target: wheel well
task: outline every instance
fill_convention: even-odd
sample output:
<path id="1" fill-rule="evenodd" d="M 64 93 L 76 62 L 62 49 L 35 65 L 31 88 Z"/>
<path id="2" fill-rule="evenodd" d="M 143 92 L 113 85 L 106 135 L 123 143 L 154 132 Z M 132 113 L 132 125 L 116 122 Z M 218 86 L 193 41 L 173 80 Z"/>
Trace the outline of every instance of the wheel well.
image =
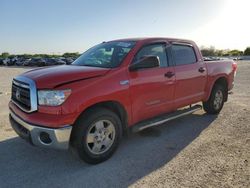
<path id="1" fill-rule="evenodd" d="M 85 113 L 95 108 L 100 107 L 108 109 L 117 114 L 121 121 L 122 125 L 122 130 L 123 134 L 127 132 L 127 127 L 128 123 L 127 118 L 127 113 L 125 109 L 119 102 L 113 101 L 107 101 L 103 102 L 97 103 L 89 107 L 82 112 L 80 116 Z"/>
<path id="2" fill-rule="evenodd" d="M 225 89 L 225 97 L 226 95 L 225 102 L 226 102 L 228 98 L 228 83 L 226 78 L 225 77 L 221 77 L 219 78 L 215 81 L 214 86 L 216 85 L 220 85 L 224 87 Z"/>

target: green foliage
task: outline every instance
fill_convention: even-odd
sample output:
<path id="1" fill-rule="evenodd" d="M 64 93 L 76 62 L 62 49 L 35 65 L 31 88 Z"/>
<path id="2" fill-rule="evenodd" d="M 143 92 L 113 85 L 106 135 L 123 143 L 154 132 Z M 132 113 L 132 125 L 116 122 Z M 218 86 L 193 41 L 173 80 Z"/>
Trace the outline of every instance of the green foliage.
<path id="1" fill-rule="evenodd" d="M 203 56 L 225 56 L 223 57 L 232 56 L 239 56 L 243 55 L 243 51 L 237 50 L 238 49 L 232 50 L 218 50 L 211 46 L 212 47 L 207 48 L 205 47 L 201 47 L 201 52 Z"/>
<path id="2" fill-rule="evenodd" d="M 62 56 L 66 58 L 69 57 L 73 57 L 74 58 L 79 57 L 80 54 L 77 52 L 73 53 L 64 53 Z"/>
<path id="3" fill-rule="evenodd" d="M 32 58 L 50 58 L 61 57 L 61 55 L 57 55 L 53 54 L 54 55 L 46 54 L 36 54 L 32 55 Z"/>
<path id="4" fill-rule="evenodd" d="M 22 56 L 25 58 L 32 58 L 32 55 L 30 54 L 23 54 Z"/>
<path id="5" fill-rule="evenodd" d="M 210 46 L 209 48 L 205 47 L 201 47 L 201 52 L 203 56 L 222 56 L 229 55 L 228 53 L 227 55 L 227 50 L 218 50 L 214 48 L 216 47 Z"/>
<path id="6" fill-rule="evenodd" d="M 231 55 L 227 52 L 222 54 L 223 57 L 227 57 Z"/>
<path id="7" fill-rule="evenodd" d="M 215 48 L 211 46 L 212 47 L 207 48 L 203 47 L 201 47 L 201 52 L 203 56 L 215 56 Z"/>
<path id="8" fill-rule="evenodd" d="M 250 47 L 247 47 L 244 52 L 244 55 L 250 55 Z"/>
<path id="9" fill-rule="evenodd" d="M 239 56 L 243 55 L 243 52 L 235 49 L 236 50 L 233 50 L 229 51 L 230 56 Z"/>
<path id="10" fill-rule="evenodd" d="M 225 50 L 216 50 L 215 52 L 216 56 L 223 56 L 225 54 Z"/>
<path id="11" fill-rule="evenodd" d="M 32 58 L 52 58 L 61 57 L 61 55 L 56 55 L 52 54 L 54 55 L 48 54 L 22 54 L 20 55 L 10 54 L 6 52 L 5 52 L 1 54 L 0 53 L 0 58 L 8 58 L 6 57 L 12 58 L 17 56 L 17 57 Z"/>
<path id="12" fill-rule="evenodd" d="M 2 58 L 6 58 L 9 57 L 10 54 L 7 52 L 3 52 L 1 55 Z"/>

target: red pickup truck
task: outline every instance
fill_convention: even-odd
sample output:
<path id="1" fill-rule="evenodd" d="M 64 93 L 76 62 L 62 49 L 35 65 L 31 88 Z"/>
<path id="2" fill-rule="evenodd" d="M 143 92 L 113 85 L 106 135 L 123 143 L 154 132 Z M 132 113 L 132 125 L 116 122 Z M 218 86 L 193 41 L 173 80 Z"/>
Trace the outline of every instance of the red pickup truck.
<path id="1" fill-rule="evenodd" d="M 9 103 L 10 115 L 10 122 L 13 128 L 19 135 L 37 146 L 62 149 L 74 148 L 78 153 L 81 159 L 92 164 L 99 163 L 109 158 L 115 151 L 123 134 L 129 131 L 139 131 L 149 127 L 155 126 L 191 113 L 203 107 L 195 103 L 202 102 L 204 110 L 210 114 L 218 114 L 228 98 L 228 93 L 233 87 L 234 77 L 236 73 L 237 64 L 232 61 L 204 61 L 200 51 L 193 41 L 168 38 L 132 38 L 105 42 L 91 48 L 85 52 L 71 65 L 55 66 L 47 68 L 39 68 L 25 73 L 14 78 L 12 85 L 12 97 Z"/>

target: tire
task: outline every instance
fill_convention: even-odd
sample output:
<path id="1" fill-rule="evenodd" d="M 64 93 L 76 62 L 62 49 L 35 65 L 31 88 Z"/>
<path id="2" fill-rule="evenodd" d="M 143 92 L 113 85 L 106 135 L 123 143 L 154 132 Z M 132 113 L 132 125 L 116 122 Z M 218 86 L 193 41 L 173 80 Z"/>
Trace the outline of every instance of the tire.
<path id="1" fill-rule="evenodd" d="M 209 114 L 218 114 L 221 110 L 223 108 L 224 102 L 226 98 L 226 90 L 224 86 L 216 84 L 213 88 L 209 98 L 208 101 L 204 102 L 203 103 L 203 109 Z"/>
<path id="2" fill-rule="evenodd" d="M 103 108 L 95 108 L 90 110 L 82 115 L 77 121 L 74 126 L 73 131 L 73 145 L 80 158 L 84 161 L 91 164 L 97 164 L 102 162 L 110 158 L 116 150 L 119 144 L 122 133 L 122 128 L 121 121 L 117 115 L 113 112 L 107 109 Z"/>

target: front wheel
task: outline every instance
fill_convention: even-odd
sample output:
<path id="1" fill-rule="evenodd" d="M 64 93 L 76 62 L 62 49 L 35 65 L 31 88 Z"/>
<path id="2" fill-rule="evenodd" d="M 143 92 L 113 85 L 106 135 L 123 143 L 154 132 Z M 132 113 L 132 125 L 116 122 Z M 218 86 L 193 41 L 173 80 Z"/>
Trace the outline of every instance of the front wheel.
<path id="1" fill-rule="evenodd" d="M 81 116 L 77 122 L 74 128 L 75 138 L 75 147 L 81 159 L 88 163 L 92 164 L 96 164 L 104 161 L 111 157 L 119 145 L 119 141 L 121 137 L 121 122 L 118 116 L 113 112 L 107 109 L 103 108 L 96 108 Z"/>
<path id="2" fill-rule="evenodd" d="M 205 111 L 209 114 L 218 114 L 221 110 L 224 104 L 225 98 L 225 88 L 223 86 L 219 85 L 215 85 L 212 91 L 208 100 L 209 101 L 203 102 L 203 107 Z"/>

